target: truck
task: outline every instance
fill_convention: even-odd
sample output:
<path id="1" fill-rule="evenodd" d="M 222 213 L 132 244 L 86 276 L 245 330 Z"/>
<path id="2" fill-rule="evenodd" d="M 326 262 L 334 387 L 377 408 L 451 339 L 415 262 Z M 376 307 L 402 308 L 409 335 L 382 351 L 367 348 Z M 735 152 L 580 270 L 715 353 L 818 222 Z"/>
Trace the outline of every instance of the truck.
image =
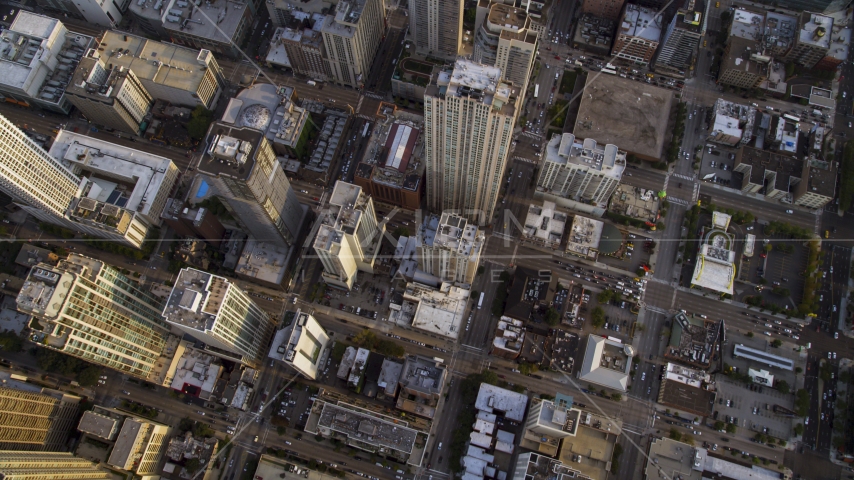
<path id="1" fill-rule="evenodd" d="M 307 84 L 311 86 L 316 86 L 316 82 L 312 80 L 308 80 L 310 81 L 307 81 Z"/>
<path id="2" fill-rule="evenodd" d="M 481 292 L 477 308 L 481 310 L 482 306 L 485 294 L 484 292 Z"/>

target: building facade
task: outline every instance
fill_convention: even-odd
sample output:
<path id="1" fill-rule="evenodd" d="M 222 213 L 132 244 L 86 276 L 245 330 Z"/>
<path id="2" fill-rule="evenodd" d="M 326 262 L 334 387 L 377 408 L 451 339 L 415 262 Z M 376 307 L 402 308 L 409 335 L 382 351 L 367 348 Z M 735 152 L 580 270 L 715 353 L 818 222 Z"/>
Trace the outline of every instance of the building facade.
<path id="1" fill-rule="evenodd" d="M 426 162 L 427 206 L 434 211 L 454 211 L 477 225 L 485 225 L 491 221 L 497 203 L 501 182 L 505 169 L 517 113 L 518 90 L 511 84 L 501 80 L 502 72 L 497 68 L 459 59 L 453 69 L 440 72 L 434 84 L 430 85 L 425 96 L 424 148 Z"/>
<path id="2" fill-rule="evenodd" d="M 537 185 L 547 192 L 564 198 L 596 204 L 605 204 L 619 185 L 626 166 L 625 160 L 626 154 L 613 145 L 599 145 L 595 140 L 588 138 L 579 143 L 573 134 L 554 135 L 547 145 Z"/>
<path id="3" fill-rule="evenodd" d="M 434 226 L 435 218 L 429 219 L 421 242 L 418 246 L 418 255 L 419 269 L 429 274 L 437 277 L 443 282 L 453 282 L 471 285 L 475 277 L 485 241 L 484 233 L 479 231 L 476 225 L 468 223 L 464 217 L 445 212 L 438 220 L 438 224 Z"/>
<path id="4" fill-rule="evenodd" d="M 0 413 L 4 421 L 0 425 L 0 450 L 21 450 L 44 451 L 63 450 L 67 448 L 69 436 L 73 431 L 80 411 L 80 397 L 53 390 L 16 380 L 4 379 L 0 391 Z"/>
<path id="5" fill-rule="evenodd" d="M 323 266 L 322 276 L 327 283 L 342 288 L 351 289 L 356 281 L 358 271 L 373 273 L 373 266 L 377 256 L 385 226 L 378 223 L 376 213 L 372 199 L 358 186 L 338 180 L 329 201 L 329 208 L 321 215 L 321 224 L 313 244 L 315 251 Z"/>
<path id="6" fill-rule="evenodd" d="M 659 52 L 655 60 L 654 65 L 656 71 L 676 76 L 680 78 L 685 78 L 691 75 L 698 50 L 701 37 L 705 34 L 707 22 L 706 17 L 706 10 L 710 3 L 706 0 L 687 0 L 667 26 L 662 38 Z"/>
<path id="7" fill-rule="evenodd" d="M 530 30 L 531 20 L 524 10 L 502 3 L 492 3 L 489 8 L 489 12 L 485 16 L 482 24 L 478 26 L 475 35 L 473 61 L 498 68 L 502 71 L 502 79 L 512 82 L 519 90 L 522 95 L 526 90 L 534 61 L 537 55 L 538 35 Z"/>
<path id="8" fill-rule="evenodd" d="M 662 17 L 655 11 L 631 4 L 626 4 L 622 18 L 618 25 L 618 30 L 611 54 L 617 58 L 633 62 L 639 65 L 646 65 L 651 61 L 658 47 L 662 30 Z"/>
<path id="9" fill-rule="evenodd" d="M 274 35 L 272 45 L 279 44 L 286 54 L 288 59 L 289 67 L 296 73 L 307 76 L 318 81 L 327 81 L 330 77 L 329 66 L 324 58 L 323 38 L 320 32 L 312 29 L 297 30 L 281 27 L 276 30 Z M 274 47 L 271 47 L 271 52 L 267 57 L 268 63 L 275 64 L 274 57 Z"/>
<path id="10" fill-rule="evenodd" d="M 799 32 L 795 37 L 794 44 L 784 58 L 785 60 L 797 63 L 808 69 L 813 67 L 827 55 L 831 44 L 831 34 L 833 30 L 833 17 L 807 12 L 802 12 L 799 19 Z"/>
<path id="11" fill-rule="evenodd" d="M 325 360 L 327 350 L 331 343 L 331 337 L 312 315 L 298 310 L 294 312 L 286 312 L 286 318 L 292 314 L 293 320 L 291 324 L 277 331 L 274 337 L 268 356 L 273 359 L 283 362 L 303 375 L 311 379 L 316 379 L 321 373 L 323 366 L 320 362 Z"/>
<path id="12" fill-rule="evenodd" d="M 256 368 L 266 353 L 265 347 L 273 328 L 273 320 L 245 292 L 228 279 L 191 268 L 184 268 L 179 274 L 162 314 L 167 324 L 178 328 L 182 331 L 205 343 L 207 351 L 212 354 Z"/>
<path id="13" fill-rule="evenodd" d="M 101 469 L 92 461 L 76 457 L 72 453 L 60 452 L 14 451 L 0 451 L 0 476 L 5 480 L 108 480 L 113 477 L 110 473 Z"/>
<path id="14" fill-rule="evenodd" d="M 44 341 L 40 345 L 138 378 L 149 380 L 159 375 L 158 365 L 164 352 L 169 332 L 161 318 L 162 302 L 138 286 L 116 268 L 101 261 L 73 253 L 55 267 L 42 263 L 31 270 L 17 300 L 18 310 L 34 316 L 43 326 Z"/>
<path id="15" fill-rule="evenodd" d="M 94 25 L 108 29 L 115 28 L 119 26 L 128 7 L 131 2 L 130 0 L 103 2 L 95 0 L 38 0 L 36 3 L 46 11 L 57 14 L 61 14 Z"/>
<path id="16" fill-rule="evenodd" d="M 619 20 L 625 0 L 583 0 L 581 4 L 581 10 L 583 13 L 587 13 L 614 21 Z"/>
<path id="17" fill-rule="evenodd" d="M 102 125 L 134 135 L 140 134 L 143 123 L 153 104 L 154 100 L 133 72 L 121 66 L 108 69 L 106 65 L 98 58 L 101 54 L 91 50 L 80 62 L 75 72 L 72 84 L 66 88 L 67 99 L 82 112 L 88 120 L 98 125 Z"/>
<path id="18" fill-rule="evenodd" d="M 358 88 L 363 86 L 385 30 L 383 5 L 381 0 L 351 0 L 338 2 L 335 16 L 327 15 L 321 28 L 327 61 L 333 81 L 338 84 Z"/>
<path id="19" fill-rule="evenodd" d="M 413 0 L 409 5 L 409 20 L 410 34 L 413 39 L 417 51 L 422 54 L 435 57 L 452 59 L 456 57 L 462 46 L 463 22 L 463 8 L 464 2 L 460 0 Z"/>

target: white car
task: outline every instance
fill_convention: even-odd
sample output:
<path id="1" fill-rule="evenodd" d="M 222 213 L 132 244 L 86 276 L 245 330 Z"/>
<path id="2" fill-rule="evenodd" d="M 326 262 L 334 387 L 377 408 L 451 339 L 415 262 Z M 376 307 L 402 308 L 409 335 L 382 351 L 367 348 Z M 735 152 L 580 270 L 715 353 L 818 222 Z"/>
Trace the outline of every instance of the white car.
<path id="1" fill-rule="evenodd" d="M 785 212 L 788 214 L 792 214 L 794 213 L 793 210 L 789 209 L 788 208 Z"/>

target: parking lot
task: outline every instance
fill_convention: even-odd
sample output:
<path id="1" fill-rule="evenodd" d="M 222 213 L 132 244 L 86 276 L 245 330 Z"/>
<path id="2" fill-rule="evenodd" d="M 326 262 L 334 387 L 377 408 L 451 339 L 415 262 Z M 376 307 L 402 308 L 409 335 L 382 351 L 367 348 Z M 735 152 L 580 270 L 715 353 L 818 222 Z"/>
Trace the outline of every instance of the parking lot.
<path id="1" fill-rule="evenodd" d="M 625 240 L 615 256 L 600 254 L 597 260 L 604 264 L 630 272 L 636 272 L 639 267 L 644 263 L 649 265 L 650 257 L 649 251 L 644 244 L 653 240 L 649 238 L 623 232 Z"/>
<path id="2" fill-rule="evenodd" d="M 771 387 L 752 384 L 747 384 L 730 380 L 724 375 L 717 375 L 718 399 L 714 409 L 719 412 L 717 420 L 727 422 L 726 417 L 738 418 L 738 426 L 742 435 L 751 437 L 758 433 L 788 441 L 795 418 L 778 415 L 773 410 L 773 405 L 779 405 L 790 410 L 794 408 L 794 396 L 790 394 L 783 394 Z"/>
<path id="3" fill-rule="evenodd" d="M 700 170 L 700 178 L 705 180 L 710 174 L 715 176 L 705 181 L 717 183 L 724 186 L 732 188 L 739 189 L 742 185 L 732 183 L 732 176 L 735 159 L 735 150 L 721 145 L 708 143 L 704 147 L 702 151 Z"/>

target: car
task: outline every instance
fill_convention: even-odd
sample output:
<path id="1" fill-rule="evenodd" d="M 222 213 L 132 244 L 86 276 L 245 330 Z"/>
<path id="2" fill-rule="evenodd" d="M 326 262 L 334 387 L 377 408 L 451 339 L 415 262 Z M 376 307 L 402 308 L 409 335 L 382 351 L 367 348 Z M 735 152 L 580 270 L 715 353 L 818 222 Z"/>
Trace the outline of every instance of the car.
<path id="1" fill-rule="evenodd" d="M 785 213 L 789 214 L 793 214 L 794 213 L 793 210 L 789 209 L 785 210 Z"/>
<path id="2" fill-rule="evenodd" d="M 124 391 L 123 389 L 122 394 L 126 395 L 130 395 L 130 392 L 125 390 Z"/>
<path id="3" fill-rule="evenodd" d="M 839 338 L 839 334 L 838 332 L 834 332 L 834 339 L 838 339 Z M 835 305 L 834 307 L 834 312 L 835 310 Z"/>
<path id="4" fill-rule="evenodd" d="M 834 360 L 838 357 L 837 356 L 836 352 L 833 352 L 832 357 Z"/>

